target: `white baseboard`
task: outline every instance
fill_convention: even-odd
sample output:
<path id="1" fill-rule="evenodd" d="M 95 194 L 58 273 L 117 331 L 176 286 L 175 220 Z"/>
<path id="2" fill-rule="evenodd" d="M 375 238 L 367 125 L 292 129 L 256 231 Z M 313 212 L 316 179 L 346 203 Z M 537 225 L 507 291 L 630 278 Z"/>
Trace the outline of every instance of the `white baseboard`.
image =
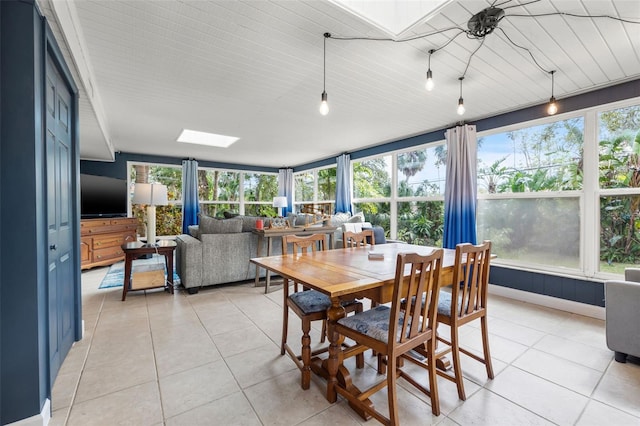
<path id="1" fill-rule="evenodd" d="M 51 409 L 50 400 L 46 399 L 42 409 L 41 413 L 9 424 L 7 425 L 11 426 L 47 426 L 51 418 Z"/>
<path id="2" fill-rule="evenodd" d="M 524 291 L 496 285 L 489 284 L 489 294 L 493 294 L 517 300 L 547 307 L 577 314 L 603 320 L 605 319 L 605 308 L 601 307 L 553 297 Z"/>

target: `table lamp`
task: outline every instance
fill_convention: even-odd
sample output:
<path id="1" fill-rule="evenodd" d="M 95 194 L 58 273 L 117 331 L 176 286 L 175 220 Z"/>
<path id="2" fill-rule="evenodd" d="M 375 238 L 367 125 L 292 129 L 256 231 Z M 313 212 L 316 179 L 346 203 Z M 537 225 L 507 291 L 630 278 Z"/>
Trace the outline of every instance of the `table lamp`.
<path id="1" fill-rule="evenodd" d="M 282 211 L 282 209 L 287 207 L 287 198 L 284 196 L 278 196 L 273 198 L 273 207 L 277 207 L 279 212 L 279 216 L 281 217 L 283 216 Z"/>
<path id="2" fill-rule="evenodd" d="M 156 245 L 156 206 L 161 205 L 168 205 L 167 187 L 163 184 L 135 183 L 134 192 L 132 203 L 134 204 L 147 205 L 147 245 Z"/>

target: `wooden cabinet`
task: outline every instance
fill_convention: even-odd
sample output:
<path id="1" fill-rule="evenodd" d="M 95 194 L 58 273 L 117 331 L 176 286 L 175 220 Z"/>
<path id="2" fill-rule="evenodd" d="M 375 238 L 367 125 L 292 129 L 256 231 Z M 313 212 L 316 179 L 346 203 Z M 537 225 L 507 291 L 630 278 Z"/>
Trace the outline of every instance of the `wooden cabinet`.
<path id="1" fill-rule="evenodd" d="M 98 219 L 87 219 L 81 220 L 81 268 L 86 269 L 98 266 L 110 265 L 119 261 L 124 260 L 124 253 L 121 246 L 124 242 L 129 242 L 136 241 L 136 230 L 138 222 L 136 218 L 120 218 L 104 219 L 100 218 Z"/>

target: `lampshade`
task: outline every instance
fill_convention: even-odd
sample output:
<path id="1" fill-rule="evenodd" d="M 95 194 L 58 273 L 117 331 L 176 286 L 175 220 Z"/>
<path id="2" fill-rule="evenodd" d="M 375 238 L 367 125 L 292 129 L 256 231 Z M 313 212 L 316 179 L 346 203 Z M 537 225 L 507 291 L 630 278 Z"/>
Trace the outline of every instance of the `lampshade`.
<path id="1" fill-rule="evenodd" d="M 283 196 L 277 196 L 279 197 L 274 197 L 273 202 L 273 207 L 284 208 L 286 208 L 288 204 L 287 202 L 287 198 Z"/>
<path id="2" fill-rule="evenodd" d="M 167 205 L 168 203 L 167 187 L 162 184 L 135 183 L 134 192 L 132 203 L 134 204 L 155 205 L 153 206 L 162 205 Z"/>

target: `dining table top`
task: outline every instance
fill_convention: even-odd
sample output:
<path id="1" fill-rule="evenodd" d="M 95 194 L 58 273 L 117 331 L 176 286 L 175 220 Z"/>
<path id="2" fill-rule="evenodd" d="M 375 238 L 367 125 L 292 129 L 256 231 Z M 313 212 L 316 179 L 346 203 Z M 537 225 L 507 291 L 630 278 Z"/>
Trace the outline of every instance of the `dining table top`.
<path id="1" fill-rule="evenodd" d="M 289 254 L 277 256 L 255 258 L 251 259 L 253 263 L 283 276 L 321 292 L 332 298 L 362 293 L 392 284 L 395 278 L 397 255 L 401 253 L 417 253 L 423 255 L 429 254 L 438 247 L 433 247 L 399 243 L 389 243 L 379 245 L 355 248 L 338 249 L 299 254 Z M 452 275 L 455 258 L 455 250 L 445 248 L 441 270 L 441 277 L 445 275 Z M 452 282 L 450 278 L 444 280 L 443 284 Z M 378 256 L 370 255 L 371 251 Z"/>

